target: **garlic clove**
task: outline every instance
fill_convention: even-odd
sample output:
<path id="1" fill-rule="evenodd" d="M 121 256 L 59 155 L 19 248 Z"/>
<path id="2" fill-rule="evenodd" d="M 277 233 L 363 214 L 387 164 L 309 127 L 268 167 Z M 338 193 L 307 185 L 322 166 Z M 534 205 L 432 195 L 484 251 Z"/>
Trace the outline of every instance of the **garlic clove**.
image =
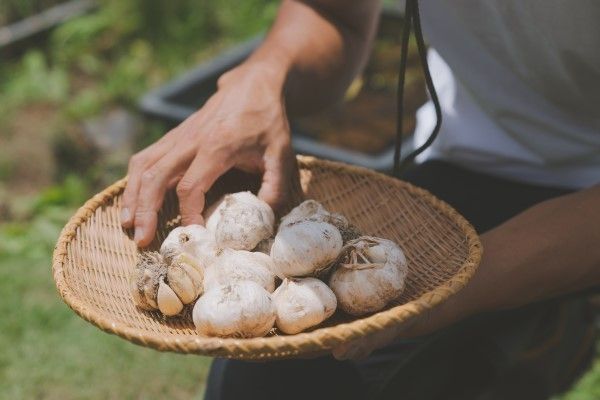
<path id="1" fill-rule="evenodd" d="M 158 308 L 163 315 L 169 316 L 173 316 L 179 314 L 183 308 L 183 304 L 174 291 L 165 283 L 164 278 L 161 278 L 158 288 L 157 298 L 157 302 Z"/>
<path id="2" fill-rule="evenodd" d="M 273 301 L 276 311 L 276 326 L 283 332 L 287 334 L 296 334 L 321 323 L 328 318 L 334 313 L 337 306 L 337 301 L 335 296 L 331 289 L 323 282 L 315 278 L 286 279 L 286 278 L 273 294 Z"/>
<path id="3" fill-rule="evenodd" d="M 195 286 L 187 272 L 182 266 L 181 264 L 171 264 L 168 269 L 167 275 L 168 285 L 182 302 L 184 304 L 188 304 L 195 300 L 198 294 Z"/>
<path id="4" fill-rule="evenodd" d="M 314 275 L 330 266 L 332 262 L 336 260 L 342 248 L 343 242 L 339 230 L 334 226 L 328 223 L 320 221 L 304 220 L 280 229 L 275 237 L 271 251 L 271 255 L 278 277 L 297 277 Z"/>
<path id="5" fill-rule="evenodd" d="M 194 324 L 198 332 L 203 335 L 210 336 L 247 338 L 264 336 L 272 329 L 275 319 L 275 313 L 270 294 L 255 282 L 243 281 L 236 283 L 215 287 L 206 292 L 195 304 L 192 315 Z"/>
<path id="6" fill-rule="evenodd" d="M 204 269 L 192 259 L 184 255 L 184 256 L 176 258 L 176 261 L 187 273 L 194 287 L 195 295 L 197 297 L 202 294 L 203 289 L 204 273 Z"/>

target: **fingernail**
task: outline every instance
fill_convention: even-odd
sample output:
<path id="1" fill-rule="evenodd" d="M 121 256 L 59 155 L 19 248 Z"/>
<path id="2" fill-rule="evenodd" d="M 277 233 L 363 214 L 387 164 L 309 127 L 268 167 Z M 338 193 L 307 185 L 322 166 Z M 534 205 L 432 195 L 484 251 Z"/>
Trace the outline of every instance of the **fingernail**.
<path id="1" fill-rule="evenodd" d="M 137 227 L 135 228 L 134 241 L 138 244 L 143 239 L 144 233 L 143 228 L 139 227 Z"/>
<path id="2" fill-rule="evenodd" d="M 129 222 L 131 217 L 131 216 L 130 212 L 128 208 L 124 208 L 121 210 L 120 217 L 122 222 Z"/>

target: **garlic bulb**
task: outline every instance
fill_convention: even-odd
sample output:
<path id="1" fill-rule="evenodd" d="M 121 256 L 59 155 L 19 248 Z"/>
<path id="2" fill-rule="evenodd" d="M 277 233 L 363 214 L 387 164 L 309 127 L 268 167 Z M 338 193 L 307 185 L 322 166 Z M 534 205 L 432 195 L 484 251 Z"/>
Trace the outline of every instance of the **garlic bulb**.
<path id="1" fill-rule="evenodd" d="M 313 275 L 328 267 L 338 257 L 343 245 L 341 234 L 336 227 L 326 222 L 307 220 L 303 220 L 281 228 L 275 237 L 271 250 L 271 257 L 276 268 L 275 272 L 281 277 L 296 277 Z"/>
<path id="2" fill-rule="evenodd" d="M 274 231 L 275 216 L 270 206 L 250 192 L 239 192 L 225 195 L 216 203 L 208 209 L 205 215 L 206 226 L 209 231 L 213 232 L 216 242 L 220 247 L 241 250 L 252 250 L 262 240 L 272 235 Z"/>
<path id="3" fill-rule="evenodd" d="M 274 291 L 275 287 L 275 278 L 273 262 L 269 256 L 263 253 L 259 253 L 240 250 L 225 249 L 221 255 L 216 259 L 215 263 L 206 269 L 205 273 L 204 286 L 206 292 L 214 287 L 242 281 L 251 281 L 258 284 L 270 293 Z"/>
<path id="4" fill-rule="evenodd" d="M 348 220 L 343 215 L 336 213 L 332 213 L 326 210 L 324 206 L 315 200 L 310 199 L 304 201 L 293 209 L 285 216 L 280 220 L 279 230 L 290 226 L 299 222 L 308 220 L 326 222 L 335 226 L 340 231 L 344 243 L 360 236 L 360 234 L 357 228 L 348 222 Z"/>
<path id="5" fill-rule="evenodd" d="M 290 279 L 286 278 L 273 294 L 273 300 L 276 312 L 276 326 L 283 332 L 289 334 L 294 334 L 319 324 L 331 316 L 335 311 L 337 304 L 336 297 L 330 288 L 324 283 L 317 278 L 310 278 Z"/>
<path id="6" fill-rule="evenodd" d="M 291 210 L 288 214 L 281 218 L 280 224 L 280 228 L 306 219 L 312 217 L 324 215 L 328 215 L 329 213 L 320 203 L 314 200 L 310 199 L 306 200 Z"/>
<path id="7" fill-rule="evenodd" d="M 206 265 L 210 264 L 218 254 L 218 249 L 214 240 L 212 233 L 207 230 L 204 226 L 198 225 L 179 226 L 172 230 L 162 243 L 160 250 L 162 255 L 173 254 L 177 255 L 184 253 L 196 258 L 201 264 Z"/>
<path id="8" fill-rule="evenodd" d="M 169 252 L 167 258 L 157 252 L 143 252 L 139 256 L 134 270 L 130 279 L 131 291 L 134 302 L 137 306 L 145 310 L 158 310 L 166 316 L 172 316 L 180 313 L 184 305 L 193 302 L 203 292 L 203 269 L 194 258 L 184 254 L 174 255 Z"/>
<path id="9" fill-rule="evenodd" d="M 275 319 L 275 313 L 270 294 L 256 283 L 249 281 L 243 281 L 213 288 L 206 292 L 196 303 L 193 310 L 193 322 L 198 332 L 203 335 L 212 336 L 245 338 L 264 336 L 272 329 Z"/>
<path id="10" fill-rule="evenodd" d="M 344 248 L 340 257 L 340 264 L 330 277 L 329 285 L 335 294 L 341 309 L 350 314 L 358 316 L 378 311 L 400 296 L 403 290 L 407 273 L 407 263 L 404 254 L 399 246 L 390 240 L 367 236 L 363 236 L 349 242 Z"/>

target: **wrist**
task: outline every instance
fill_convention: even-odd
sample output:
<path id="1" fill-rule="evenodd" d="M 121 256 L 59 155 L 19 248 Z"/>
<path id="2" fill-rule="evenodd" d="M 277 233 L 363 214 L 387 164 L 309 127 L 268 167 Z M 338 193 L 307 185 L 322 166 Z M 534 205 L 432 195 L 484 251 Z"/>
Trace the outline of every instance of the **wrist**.
<path id="1" fill-rule="evenodd" d="M 218 88 L 220 89 L 231 84 L 236 85 L 246 80 L 253 81 L 257 81 L 279 95 L 283 94 L 285 84 L 291 63 L 286 55 L 280 52 L 273 50 L 263 50 L 259 49 L 251 55 L 246 61 L 221 76 L 218 81 Z"/>

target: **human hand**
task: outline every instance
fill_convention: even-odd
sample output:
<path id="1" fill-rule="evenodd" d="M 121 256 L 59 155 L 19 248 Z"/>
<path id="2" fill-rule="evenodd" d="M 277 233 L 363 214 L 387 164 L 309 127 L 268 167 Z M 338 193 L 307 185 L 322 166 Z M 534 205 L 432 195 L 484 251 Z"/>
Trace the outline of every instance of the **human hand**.
<path id="1" fill-rule="evenodd" d="M 255 63 L 242 65 L 225 74 L 218 80 L 218 90 L 203 107 L 155 143 L 131 157 L 128 169 L 128 183 L 123 195 L 121 219 L 124 228 L 135 228 L 134 240 L 139 247 L 148 245 L 154 236 L 157 224 L 157 213 L 161 206 L 166 191 L 175 187 L 179 201 L 183 225 L 203 223 L 202 212 L 205 205 L 205 194 L 219 177 L 230 169 L 235 168 L 262 175 L 262 183 L 258 196 L 276 209 L 284 202 L 294 178 L 297 179 L 296 163 L 291 147 L 289 126 L 285 111 L 283 95 L 284 76 L 264 65 Z"/>

